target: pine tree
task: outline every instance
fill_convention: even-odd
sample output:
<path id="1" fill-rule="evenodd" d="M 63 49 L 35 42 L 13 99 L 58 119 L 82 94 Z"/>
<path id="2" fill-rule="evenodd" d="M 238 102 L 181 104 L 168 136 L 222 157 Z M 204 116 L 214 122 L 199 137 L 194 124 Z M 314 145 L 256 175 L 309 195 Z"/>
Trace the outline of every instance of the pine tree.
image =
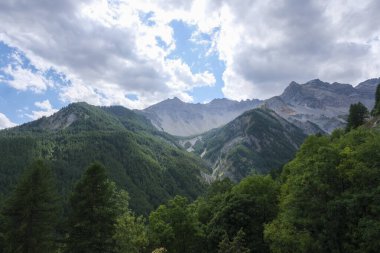
<path id="1" fill-rule="evenodd" d="M 51 170 L 47 168 L 42 161 L 36 161 L 28 168 L 11 196 L 6 203 L 2 213 L 4 217 L 4 252 L 10 252 L 47 253 L 54 252 L 56 248 L 55 235 L 55 227 L 57 223 L 58 211 L 58 199 L 55 186 L 52 175 Z"/>
<path id="2" fill-rule="evenodd" d="M 115 224 L 118 213 L 116 199 L 116 189 L 115 184 L 109 181 L 104 167 L 99 164 L 95 163 L 88 168 L 76 186 L 70 200 L 71 210 L 69 217 L 69 232 L 67 246 L 67 252 L 74 253 L 106 253 L 115 252 L 116 245 L 113 238 L 115 231 Z"/>
<path id="3" fill-rule="evenodd" d="M 351 129 L 355 129 L 361 125 L 362 125 L 366 122 L 365 121 L 369 114 L 368 109 L 360 102 L 356 104 L 351 104 L 349 111 L 349 114 L 347 122 L 346 130 L 347 132 L 351 130 Z"/>
<path id="4" fill-rule="evenodd" d="M 375 105 L 372 111 L 371 112 L 372 116 L 376 116 L 380 115 L 380 84 L 377 85 L 377 86 L 375 98 Z"/>

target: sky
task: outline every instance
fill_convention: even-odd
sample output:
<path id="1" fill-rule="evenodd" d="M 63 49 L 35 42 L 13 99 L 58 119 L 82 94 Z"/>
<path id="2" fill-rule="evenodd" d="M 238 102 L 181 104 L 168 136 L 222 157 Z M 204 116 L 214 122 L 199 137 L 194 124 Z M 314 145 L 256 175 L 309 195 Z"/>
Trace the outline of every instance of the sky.
<path id="1" fill-rule="evenodd" d="M 280 94 L 291 81 L 302 83 L 315 78 L 330 82 L 348 83 L 353 85 L 370 78 L 379 77 L 380 61 L 380 1 L 376 0 L 211 0 L 107 0 L 64 0 L 60 1 L 42 0 L 0 0 L 0 128 L 6 128 L 53 114 L 60 108 L 72 102 L 84 101 L 94 105 L 121 105 L 133 109 L 142 109 L 168 98 L 177 97 L 186 102 L 205 103 L 215 98 L 225 98 L 240 100 L 257 98 L 264 99 Z"/>

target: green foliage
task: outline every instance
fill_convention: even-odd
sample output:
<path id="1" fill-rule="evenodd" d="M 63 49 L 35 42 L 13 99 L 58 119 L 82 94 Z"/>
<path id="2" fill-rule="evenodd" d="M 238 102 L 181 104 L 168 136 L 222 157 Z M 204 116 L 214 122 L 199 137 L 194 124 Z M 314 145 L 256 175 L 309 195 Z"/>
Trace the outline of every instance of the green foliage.
<path id="1" fill-rule="evenodd" d="M 54 182 L 51 171 L 42 161 L 36 161 L 27 169 L 9 198 L 6 202 L 2 212 L 3 217 L 2 222 L 3 227 L 1 227 L 2 232 L 4 252 L 13 252 L 48 253 L 53 252 L 57 249 L 56 237 L 55 233 L 58 215 L 58 199 Z"/>
<path id="2" fill-rule="evenodd" d="M 347 122 L 346 131 L 350 131 L 351 129 L 355 129 L 360 126 L 364 124 L 366 119 L 369 115 L 368 109 L 360 102 L 356 104 L 351 104 L 349 111 L 349 114 Z"/>
<path id="3" fill-rule="evenodd" d="M 206 150 L 207 151 L 203 158 L 209 161 L 213 164 L 219 159 L 226 162 L 222 166 L 229 175 L 233 175 L 233 180 L 238 181 L 252 173 L 267 173 L 272 169 L 280 168 L 294 156 L 298 148 L 306 137 L 302 130 L 291 124 L 285 121 L 272 111 L 264 109 L 254 109 L 243 114 L 228 124 L 221 128 L 212 130 L 206 133 L 202 138 L 204 141 L 203 147 L 197 144 L 195 148 L 195 152 L 200 155 Z"/>
<path id="4" fill-rule="evenodd" d="M 378 242 L 379 234 L 380 186 L 380 132 L 358 129 L 343 135 L 328 137 L 309 137 L 298 152 L 296 158 L 285 166 L 282 176 L 284 183 L 281 188 L 280 210 L 276 219 L 265 227 L 265 238 L 270 245 L 271 251 L 276 253 L 287 252 L 376 252 L 380 246 Z"/>
<path id="5" fill-rule="evenodd" d="M 114 237 L 113 237 L 116 242 L 117 246 L 118 252 L 123 253 L 137 253 L 142 252 L 147 247 L 148 243 L 148 237 L 144 218 L 141 216 L 137 217 L 130 212 L 126 212 L 117 218 L 116 225 L 116 231 Z"/>
<path id="6" fill-rule="evenodd" d="M 128 200 L 129 201 L 128 193 L 122 190 L 117 193 L 117 205 L 116 210 L 119 210 L 120 214 L 118 216 L 116 220 L 115 227 L 115 233 L 113 237 L 116 243 L 117 252 L 124 253 L 138 253 L 144 251 L 148 244 L 148 240 L 147 229 L 145 225 L 145 220 L 142 216 L 136 217 L 133 213 L 129 208 Z"/>
<path id="7" fill-rule="evenodd" d="M 104 167 L 99 164 L 92 164 L 86 171 L 76 186 L 70 201 L 71 210 L 69 216 L 69 230 L 67 242 L 67 252 L 73 253 L 78 252 L 84 253 L 86 252 L 93 253 L 97 252 L 101 253 L 116 252 L 116 246 L 113 237 L 115 233 L 115 222 L 118 214 L 117 205 L 117 196 L 114 184 L 109 181 Z"/>
<path id="8" fill-rule="evenodd" d="M 374 116 L 379 116 L 380 114 L 380 84 L 378 84 L 377 87 L 375 97 L 375 103 L 374 107 L 371 112 L 371 115 Z"/>
<path id="9" fill-rule="evenodd" d="M 219 244 L 219 248 L 218 253 L 250 253 L 251 251 L 244 245 L 246 245 L 245 238 L 245 234 L 244 232 L 241 228 L 231 242 L 229 239 L 227 233 L 224 234 L 223 239 Z"/>
<path id="10" fill-rule="evenodd" d="M 177 196 L 165 205 L 161 205 L 149 215 L 150 241 L 152 248 L 165 247 L 169 252 L 178 253 L 197 252 L 201 252 L 202 248 L 201 247 L 204 236 L 200 228 L 200 225 L 196 218 L 193 208 L 189 204 L 187 199 L 181 196 Z"/>
<path id="11" fill-rule="evenodd" d="M 263 226 L 274 219 L 277 213 L 279 186 L 270 176 L 263 176 L 255 175 L 244 179 L 235 186 L 230 180 L 226 179 L 212 183 L 206 193 L 191 204 L 184 198 L 179 196 L 170 201 L 166 205 L 162 205 L 150 214 L 149 221 L 150 244 L 152 248 L 165 247 L 170 252 L 197 252 L 201 253 L 224 252 L 269 252 L 268 246 L 263 240 Z"/>
<path id="12" fill-rule="evenodd" d="M 211 220 L 214 215 L 218 210 L 225 197 L 225 195 L 229 193 L 233 187 L 233 183 L 227 178 L 226 179 L 214 181 L 209 187 L 205 195 L 197 199 L 194 204 L 196 208 L 197 218 L 203 225 L 205 230 L 206 226 Z"/>
<path id="13" fill-rule="evenodd" d="M 227 193 L 219 204 L 217 209 L 207 225 L 207 230 L 210 252 L 215 252 L 225 233 L 231 238 L 237 235 L 240 230 L 245 233 L 246 245 L 252 252 L 269 252 L 268 246 L 263 240 L 263 225 L 275 218 L 277 211 L 277 199 L 279 191 L 279 185 L 269 176 L 254 175 L 243 179 L 240 183 L 233 187 L 231 191 Z"/>
<path id="14" fill-rule="evenodd" d="M 0 132 L 0 192 L 8 195 L 10 188 L 15 186 L 23 168 L 36 158 L 44 158 L 48 163 L 36 162 L 27 170 L 7 201 L 0 193 L 0 252 L 94 252 L 151 252 L 244 253 L 253 252 L 270 253 L 337 252 L 358 253 L 362 252 L 375 253 L 380 247 L 380 132 L 359 127 L 350 131 L 336 130 L 329 136 L 310 136 L 304 143 L 294 159 L 284 166 L 280 176 L 274 171 L 275 180 L 269 175 L 250 175 L 236 184 L 227 179 L 215 181 L 205 191 L 205 185 L 200 182 L 200 171 L 206 170 L 202 162 L 176 147 L 170 136 L 157 132 L 143 117 L 121 107 L 95 108 L 86 104 L 77 104 L 65 108 L 64 113 L 13 129 Z M 255 153 L 247 143 L 240 143 L 223 155 L 237 167 L 243 176 L 260 163 L 265 164 L 279 153 L 275 160 L 292 157 L 286 151 L 290 141 L 283 136 L 283 129 L 274 115 L 262 110 L 254 110 L 240 117 L 240 123 L 245 123 L 238 135 L 235 130 L 244 124 L 234 125 L 234 131 L 228 128 L 222 128 L 223 134 L 216 134 L 219 130 L 210 132 L 209 136 L 214 135 L 207 148 L 214 152 L 223 148 L 223 142 L 236 138 L 242 132 L 251 138 L 277 141 L 272 151 L 261 142 L 261 154 Z M 57 229 L 58 200 L 51 172 L 57 176 L 59 189 L 64 198 L 70 195 L 70 206 L 61 217 L 60 223 L 61 227 Z M 82 120 L 64 129 L 51 129 L 61 125 L 73 113 Z M 132 210 L 145 213 L 177 194 L 185 195 L 173 198 L 150 213 L 148 225 L 143 217 L 135 214 Z M 366 115 L 365 110 L 359 105 L 353 105 L 353 115 Z M 107 169 L 97 163 L 90 166 L 82 175 L 83 168 L 97 159 L 106 165 Z M 57 246 L 62 230 L 67 244 Z M 304 137 L 292 131 L 295 143 Z M 356 117 L 349 122 L 358 122 Z M 204 193 L 191 203 L 200 193 Z"/>
<path id="15" fill-rule="evenodd" d="M 23 170 L 33 159 L 40 158 L 46 160 L 57 178 L 59 192 L 67 199 L 75 184 L 82 174 L 84 169 L 94 161 L 98 161 L 106 166 L 108 175 L 120 188 L 127 189 L 130 195 L 130 208 L 140 214 L 147 214 L 157 206 L 178 194 L 194 199 L 203 192 L 206 186 L 200 179 L 200 170 L 205 172 L 208 170 L 204 163 L 197 157 L 177 148 L 170 137 L 158 131 L 140 115 L 121 107 L 111 107 L 101 108 L 82 103 L 70 105 L 51 117 L 32 122 L 16 128 L 0 131 L 0 186 L 0 193 L 8 194 L 10 190 L 16 183 Z M 69 118 L 76 118 L 77 120 L 65 128 Z"/>

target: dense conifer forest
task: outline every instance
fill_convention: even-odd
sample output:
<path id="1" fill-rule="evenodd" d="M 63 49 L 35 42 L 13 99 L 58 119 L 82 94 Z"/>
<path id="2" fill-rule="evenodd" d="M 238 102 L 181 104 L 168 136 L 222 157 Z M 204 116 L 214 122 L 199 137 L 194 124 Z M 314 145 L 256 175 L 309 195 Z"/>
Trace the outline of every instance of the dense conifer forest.
<path id="1" fill-rule="evenodd" d="M 1 247 L 4 252 L 150 252 L 163 247 L 169 252 L 378 252 L 380 236 L 380 132 L 360 127 L 347 133 L 338 129 L 330 136 L 312 136 L 307 139 L 293 160 L 285 165 L 280 176 L 251 175 L 236 184 L 227 179 L 213 182 L 203 194 L 194 201 L 179 195 L 161 205 L 146 216 L 139 216 L 130 209 L 128 192 L 120 189 L 107 175 L 105 168 L 99 164 L 90 165 L 76 184 L 66 203 L 57 194 L 56 180 L 48 164 L 42 161 L 36 161 L 27 168 L 13 192 L 2 201 L 1 224 Z"/>

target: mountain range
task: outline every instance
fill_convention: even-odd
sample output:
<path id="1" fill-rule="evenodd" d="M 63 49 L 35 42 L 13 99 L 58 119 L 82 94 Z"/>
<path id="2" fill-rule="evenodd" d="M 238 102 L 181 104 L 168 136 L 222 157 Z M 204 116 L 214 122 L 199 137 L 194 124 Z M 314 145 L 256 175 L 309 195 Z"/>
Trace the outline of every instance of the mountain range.
<path id="1" fill-rule="evenodd" d="M 221 127 L 248 110 L 263 106 L 274 111 L 281 116 L 299 127 L 307 134 L 322 132 L 330 133 L 336 128 L 345 126 L 346 118 L 350 104 L 361 102 L 369 108 L 372 108 L 374 104 L 374 97 L 376 86 L 380 82 L 380 78 L 375 78 L 363 82 L 354 87 L 349 84 L 333 83 L 324 82 L 318 79 L 312 80 L 303 84 L 299 84 L 295 82 L 291 82 L 281 95 L 264 100 L 251 99 L 253 100 L 234 101 L 227 99 L 215 99 L 208 103 L 204 104 L 199 104 L 186 103 L 177 98 L 168 99 L 157 104 L 151 106 L 139 112 L 151 120 L 152 124 L 161 130 L 173 135 L 182 136 L 189 136 L 198 135 L 214 128 Z"/>
<path id="2" fill-rule="evenodd" d="M 241 101 L 240 102 L 227 99 L 215 99 L 206 104 L 199 104 L 186 103 L 175 97 L 176 98 L 166 100 L 140 111 L 144 116 L 151 120 L 152 124 L 161 130 L 176 136 L 188 136 L 200 134 L 214 128 L 220 127 L 239 116 L 241 114 L 246 111 L 257 107 L 261 105 L 263 102 L 257 99 Z"/>
<path id="3" fill-rule="evenodd" d="M 370 79 L 354 87 L 348 84 L 328 83 L 316 79 L 303 84 L 292 82 L 281 95 L 263 101 L 254 99 L 239 102 L 226 99 L 216 99 L 206 104 L 193 104 L 183 102 L 177 98 L 165 100 L 142 111 L 130 110 L 121 106 L 99 107 L 82 102 L 71 104 L 52 115 L 12 128 L 0 131 L 0 194 L 7 194 L 15 185 L 24 168 L 34 160 L 38 158 L 46 160 L 55 173 L 60 191 L 65 198 L 88 165 L 95 161 L 101 162 L 108 170 L 109 175 L 119 187 L 127 189 L 130 195 L 132 209 L 139 213 L 147 213 L 158 205 L 178 194 L 193 199 L 204 192 L 208 181 L 227 177 L 235 181 L 239 181 L 246 176 L 253 173 L 269 173 L 280 168 L 293 157 L 308 134 L 332 132 L 335 128 L 344 126 L 350 104 L 360 101 L 369 108 L 373 108 L 375 89 L 380 79 Z M 378 121 L 373 121 L 372 125 L 378 125 Z"/>
<path id="4" fill-rule="evenodd" d="M 316 125 L 325 132 L 330 133 L 335 129 L 344 127 L 346 123 L 346 117 L 348 113 L 350 105 L 355 103 L 362 102 L 369 110 L 374 106 L 376 85 L 380 83 L 380 78 L 376 79 L 371 79 L 361 83 L 354 87 L 348 84 L 322 82 L 321 80 L 317 79 L 308 82 L 304 84 L 299 84 L 295 82 L 291 82 L 281 95 L 269 99 L 265 101 L 265 106 L 273 110 L 286 119 L 304 129 L 306 133 L 313 133 L 317 131 L 308 128 L 308 123 L 312 123 Z"/>

